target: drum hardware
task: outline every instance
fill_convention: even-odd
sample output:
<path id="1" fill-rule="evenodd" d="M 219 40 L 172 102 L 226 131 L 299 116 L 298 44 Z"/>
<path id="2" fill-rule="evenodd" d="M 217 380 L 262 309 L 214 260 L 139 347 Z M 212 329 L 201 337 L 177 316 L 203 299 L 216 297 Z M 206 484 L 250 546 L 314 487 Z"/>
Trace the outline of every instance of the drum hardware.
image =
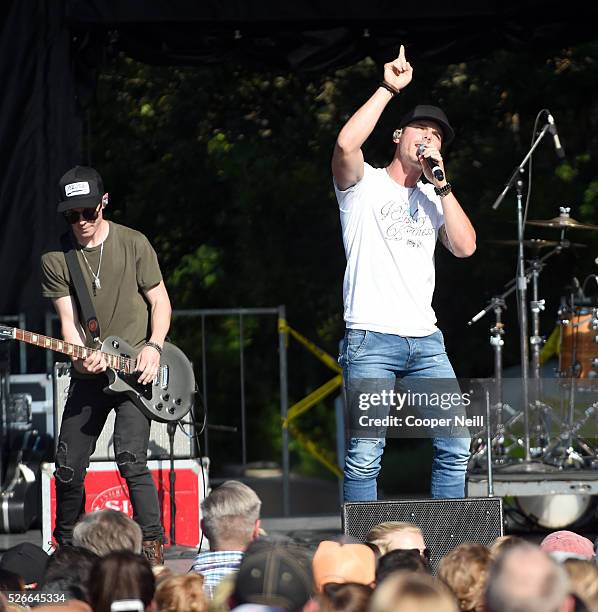
<path id="1" fill-rule="evenodd" d="M 544 227 L 556 229 L 581 229 L 597 231 L 598 229 L 598 225 L 587 224 L 579 222 L 570 217 L 570 207 L 559 207 L 560 212 L 559 216 L 546 220 L 535 220 L 527 221 L 525 225 L 529 225 L 539 227 Z"/>
<path id="2" fill-rule="evenodd" d="M 540 334 L 540 313 L 545 310 L 546 302 L 538 296 L 539 278 L 547 259 L 573 245 L 562 237 L 553 249 L 542 257 L 534 256 L 524 272 L 525 282 L 532 282 L 532 298 L 529 303 L 532 322 L 532 333 L 529 339 L 531 351 L 531 379 L 533 396 L 529 398 L 527 424 L 523 423 L 525 436 L 517 436 L 509 432 L 525 415 L 521 412 L 515 412 L 503 402 L 502 362 L 505 328 L 502 318 L 502 310 L 507 307 L 505 300 L 518 286 L 518 277 L 506 284 L 503 294 L 493 297 L 485 308 L 467 323 L 471 325 L 493 309 L 496 319 L 490 330 L 490 343 L 494 356 L 496 432 L 492 439 L 492 453 L 496 467 L 513 467 L 513 461 L 508 455 L 519 447 L 525 450 L 527 444 L 529 460 L 546 462 L 559 469 L 598 464 L 598 453 L 591 444 L 580 436 L 580 430 L 597 408 L 598 403 L 581 419 L 576 422 L 574 414 L 576 393 L 580 379 L 598 376 L 598 349 L 594 348 L 598 341 L 598 308 L 587 308 L 587 304 L 596 302 L 587 298 L 583 289 L 592 278 L 586 278 L 582 286 L 577 282 L 570 293 L 569 304 L 564 300 L 559 315 L 561 326 L 561 355 L 558 374 L 562 377 L 573 378 L 564 402 L 568 413 L 564 420 L 559 419 L 551 406 L 541 401 L 542 395 L 540 368 L 540 353 L 545 340 Z M 481 467 L 480 460 L 487 455 L 487 443 L 481 438 L 477 438 L 478 445 L 473 458 L 473 464 Z M 537 471 L 537 466 L 526 459 L 516 461 L 516 470 L 523 470 L 528 462 L 532 471 Z M 559 435 L 551 434 L 554 424 L 560 431 Z M 505 423 L 505 413 L 509 408 L 511 413 Z M 591 355 L 587 354 L 587 343 L 591 344 Z M 542 246 L 534 246 L 537 254 Z M 598 282 L 598 275 L 591 276 Z M 576 304 L 584 304 L 581 310 Z"/>
<path id="3" fill-rule="evenodd" d="M 560 246 L 563 248 L 587 248 L 587 245 L 580 243 L 572 243 L 567 240 L 558 241 L 533 238 L 531 239 L 527 239 L 523 241 L 523 246 L 530 249 L 539 250 L 544 248 Z M 495 240 L 489 240 L 486 242 L 499 246 L 518 246 L 518 240 L 500 239 Z"/>
<path id="4" fill-rule="evenodd" d="M 524 457 L 510 465 L 505 465 L 505 469 L 520 472 L 559 471 L 559 467 L 547 464 L 544 460 L 545 450 L 553 443 L 554 452 L 561 452 L 565 441 L 570 443 L 565 447 L 566 466 L 577 465 L 584 460 L 573 446 L 573 435 L 580 432 L 570 410 L 567 416 L 568 426 L 565 438 L 559 436 L 560 440 L 556 445 L 550 438 L 550 428 L 546 426 L 552 423 L 554 414 L 551 407 L 541 402 L 542 392 L 540 385 L 540 349 L 544 341 L 539 332 L 539 315 L 546 303 L 540 300 L 537 292 L 538 278 L 541 268 L 537 264 L 545 258 L 538 258 L 541 245 L 526 245 L 524 240 L 523 189 L 522 176 L 527 163 L 552 123 L 550 112 L 544 109 L 537 115 L 531 147 L 521 162 L 515 169 L 492 207 L 496 210 L 510 189 L 516 186 L 517 215 L 517 273 L 512 289 L 517 291 L 521 368 L 521 400 L 523 420 L 523 434 L 516 442 L 523 445 Z M 564 244 L 571 245 L 565 238 L 566 229 L 577 229 L 598 230 L 598 226 L 580 223 L 570 217 L 570 208 L 560 207 L 558 217 L 544 221 L 532 221 L 525 224 L 559 229 L 561 241 L 555 249 L 559 252 Z M 529 272 L 525 267 L 524 251 L 525 247 L 534 249 L 536 255 L 532 264 L 532 298 L 529 305 L 532 317 L 532 330 L 528 338 L 527 285 L 530 279 Z M 529 351 L 531 347 L 534 402 L 530 402 Z M 548 122 L 541 131 L 535 132 L 540 116 L 544 113 L 548 114 Z M 480 319 L 493 307 L 492 303 L 470 320 L 469 326 Z M 532 432 L 530 418 L 532 412 L 539 417 Z M 531 433 L 537 436 L 539 443 L 532 448 Z M 491 345 L 497 344 L 501 350 L 504 342 L 502 336 Z M 492 443 L 487 442 L 488 460 L 493 449 Z M 509 294 L 511 288 L 507 286 L 502 298 Z M 574 358 L 578 354 L 575 340 Z M 570 400 L 569 409 L 575 403 Z M 492 474 L 488 469 L 488 480 Z M 573 358 L 572 363 L 578 362 Z"/>
<path id="5" fill-rule="evenodd" d="M 573 421 L 569 418 L 570 423 L 559 422 L 558 424 L 561 431 L 547 445 L 544 450 L 544 459 L 549 460 L 553 457 L 553 462 L 559 467 L 575 464 L 585 468 L 586 461 L 579 452 L 574 449 L 573 444 L 574 440 L 589 457 L 590 461 L 595 460 L 598 456 L 597 451 L 593 448 L 591 444 L 578 435 L 583 426 L 587 424 L 592 417 L 595 418 L 598 414 L 598 402 L 594 402 L 591 406 L 586 409 L 583 414 L 577 421 Z"/>
<path id="6" fill-rule="evenodd" d="M 531 146 L 524 158 L 513 171 L 504 188 L 492 205 L 493 210 L 497 209 L 511 188 L 515 187 L 516 191 L 517 215 L 517 277 L 516 282 L 518 303 L 522 381 L 522 400 L 524 420 L 524 447 L 525 461 L 530 462 L 529 415 L 529 390 L 528 386 L 529 378 L 528 331 L 527 308 L 527 281 L 525 271 L 524 244 L 523 182 L 522 178 L 527 164 L 543 138 L 551 128 L 548 120 L 541 130 L 533 135 Z M 548 111 L 544 109 L 539 113 L 537 120 L 541 114 L 547 113 L 548 117 L 552 117 Z"/>
<path id="7" fill-rule="evenodd" d="M 545 340 L 540 334 L 540 314 L 545 308 L 545 300 L 539 298 L 539 276 L 550 257 L 560 253 L 572 244 L 568 241 L 562 240 L 554 243 L 554 247 L 542 257 L 535 256 L 524 270 L 525 284 L 532 282 L 532 298 L 530 305 L 532 316 L 532 335 L 529 340 L 532 354 L 533 402 L 529 402 L 530 394 L 528 385 L 523 396 L 528 398 L 526 411 L 516 412 L 503 402 L 502 349 L 504 342 L 505 327 L 502 321 L 502 312 L 506 307 L 506 298 L 517 290 L 519 276 L 508 282 L 503 293 L 492 298 L 484 309 L 478 313 L 468 322 L 470 326 L 485 316 L 492 309 L 496 318 L 494 324 L 490 329 L 490 342 L 494 357 L 495 402 L 493 406 L 496 414 L 496 432 L 492 439 L 493 443 L 492 454 L 496 457 L 506 456 L 516 448 L 523 448 L 527 460 L 540 456 L 542 452 L 543 443 L 548 437 L 545 429 L 543 416 L 550 408 L 541 402 L 540 352 Z M 505 447 L 506 433 L 523 418 L 524 420 L 524 437 L 515 437 L 515 442 Z M 529 407 L 533 407 L 536 424 L 533 428 L 538 445 L 530 449 L 530 437 L 531 427 Z M 507 409 L 513 413 L 505 423 L 504 413 Z M 475 453 L 485 454 L 485 449 L 482 444 Z M 528 384 L 529 377 L 524 384 Z"/>

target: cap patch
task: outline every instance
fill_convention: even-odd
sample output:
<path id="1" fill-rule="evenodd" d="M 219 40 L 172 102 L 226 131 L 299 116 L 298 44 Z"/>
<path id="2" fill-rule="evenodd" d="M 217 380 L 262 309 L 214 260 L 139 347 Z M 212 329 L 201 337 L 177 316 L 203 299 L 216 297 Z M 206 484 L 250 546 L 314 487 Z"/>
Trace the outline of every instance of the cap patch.
<path id="1" fill-rule="evenodd" d="M 72 183 L 65 185 L 65 193 L 66 197 L 72 197 L 82 195 L 86 195 L 90 193 L 90 187 L 89 182 L 85 181 L 80 182 Z"/>

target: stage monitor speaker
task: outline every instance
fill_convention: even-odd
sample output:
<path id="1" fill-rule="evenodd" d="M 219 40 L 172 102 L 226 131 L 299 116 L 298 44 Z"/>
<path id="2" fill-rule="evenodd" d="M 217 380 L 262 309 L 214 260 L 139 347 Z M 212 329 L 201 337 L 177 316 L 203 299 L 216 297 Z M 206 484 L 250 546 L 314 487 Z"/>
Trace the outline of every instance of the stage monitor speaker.
<path id="1" fill-rule="evenodd" d="M 344 533 L 362 541 L 374 526 L 387 521 L 398 521 L 414 523 L 422 530 L 426 544 L 431 553 L 431 563 L 434 573 L 440 560 L 451 550 L 460 544 L 470 542 L 488 545 L 496 538 L 503 535 L 502 498 L 461 498 L 457 499 L 438 499 L 356 502 L 344 503 L 342 515 Z"/>
<path id="2" fill-rule="evenodd" d="M 55 432 L 59 429 L 67 398 L 70 382 L 70 367 L 68 363 L 59 362 L 54 364 L 53 375 L 54 403 L 54 426 Z M 166 423 L 152 421 L 148 451 L 148 459 L 169 459 L 169 440 Z M 113 438 L 115 414 L 113 409 L 109 414 L 103 430 L 96 443 L 96 449 L 91 458 L 94 461 L 115 461 Z M 183 424 L 184 432 L 179 425 L 176 430 L 174 441 L 174 458 L 179 459 L 187 459 L 197 456 L 194 425 L 189 424 Z M 191 421 L 193 417 L 191 412 L 182 419 L 186 422 Z M 58 444 L 58 435 L 55 435 L 55 449 Z"/>

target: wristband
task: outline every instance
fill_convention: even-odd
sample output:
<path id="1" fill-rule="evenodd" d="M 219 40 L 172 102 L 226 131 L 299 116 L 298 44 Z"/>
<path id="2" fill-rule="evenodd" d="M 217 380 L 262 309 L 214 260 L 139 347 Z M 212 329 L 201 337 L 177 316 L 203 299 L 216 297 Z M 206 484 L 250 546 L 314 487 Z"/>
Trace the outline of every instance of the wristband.
<path id="1" fill-rule="evenodd" d="M 162 352 L 162 347 L 160 347 L 160 345 L 154 342 L 150 341 L 146 341 L 144 345 L 144 346 L 148 346 L 154 348 L 161 356 Z"/>
<path id="2" fill-rule="evenodd" d="M 448 182 L 444 186 L 440 188 L 434 187 L 435 194 L 442 198 L 451 193 L 452 189 L 452 185 Z"/>
<path id="3" fill-rule="evenodd" d="M 379 87 L 381 87 L 387 90 L 391 95 L 391 97 L 393 97 L 401 91 L 399 90 L 398 90 L 388 84 L 384 81 L 379 82 Z"/>

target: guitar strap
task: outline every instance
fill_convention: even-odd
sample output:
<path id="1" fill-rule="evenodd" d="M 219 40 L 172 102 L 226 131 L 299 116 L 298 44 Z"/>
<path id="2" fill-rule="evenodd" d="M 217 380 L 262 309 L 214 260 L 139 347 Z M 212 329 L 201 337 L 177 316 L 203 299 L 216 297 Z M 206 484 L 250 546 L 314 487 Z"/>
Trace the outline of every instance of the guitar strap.
<path id="1" fill-rule="evenodd" d="M 100 343 L 101 330 L 90 295 L 85 283 L 72 238 L 71 232 L 68 231 L 61 236 L 61 242 L 70 275 L 75 291 L 75 295 L 87 330 L 95 343 Z"/>

